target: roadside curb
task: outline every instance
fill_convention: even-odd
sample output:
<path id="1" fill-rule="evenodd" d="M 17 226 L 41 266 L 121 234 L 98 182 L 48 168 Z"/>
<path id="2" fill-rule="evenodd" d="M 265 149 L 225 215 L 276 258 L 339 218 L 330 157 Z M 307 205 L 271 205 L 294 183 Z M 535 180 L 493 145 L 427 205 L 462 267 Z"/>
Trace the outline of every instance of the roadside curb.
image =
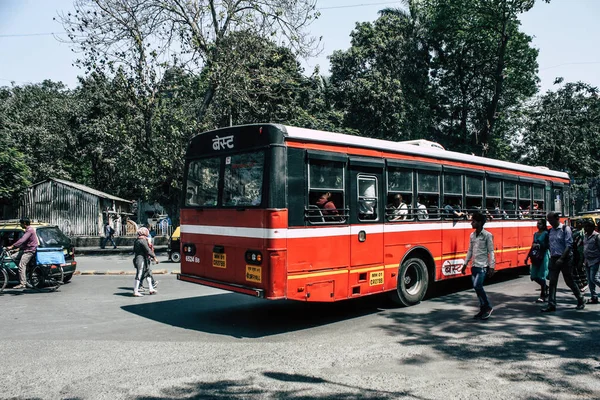
<path id="1" fill-rule="evenodd" d="M 74 272 L 74 275 L 87 276 L 95 276 L 108 275 L 112 276 L 119 275 L 135 275 L 135 270 L 130 270 L 126 271 L 120 270 L 108 270 L 104 271 L 90 270 L 80 271 L 78 270 Z M 165 269 L 159 270 L 153 270 L 152 273 L 154 275 L 160 275 L 179 274 L 181 270 L 175 270 L 169 271 Z"/>

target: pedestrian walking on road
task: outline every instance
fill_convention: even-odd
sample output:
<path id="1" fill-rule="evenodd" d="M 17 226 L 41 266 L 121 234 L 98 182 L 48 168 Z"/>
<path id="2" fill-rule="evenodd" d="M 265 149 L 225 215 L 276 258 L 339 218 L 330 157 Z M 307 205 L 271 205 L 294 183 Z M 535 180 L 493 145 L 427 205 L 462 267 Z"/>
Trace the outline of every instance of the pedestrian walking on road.
<path id="1" fill-rule="evenodd" d="M 588 282 L 591 298 L 587 300 L 587 304 L 599 304 L 598 295 L 596 291 L 597 287 L 600 287 L 600 275 L 599 271 L 600 263 L 600 234 L 595 231 L 596 226 L 593 220 L 586 220 L 584 223 L 584 230 L 585 234 L 584 239 L 584 254 L 586 270 L 588 278 Z"/>
<path id="2" fill-rule="evenodd" d="M 584 295 L 588 288 L 588 282 L 586 270 L 584 263 L 584 251 L 583 240 L 584 238 L 583 221 L 580 219 L 575 220 L 572 232 L 573 240 L 573 253 L 572 270 L 573 280 L 575 284 L 580 290 Z"/>
<path id="3" fill-rule="evenodd" d="M 156 256 L 149 246 L 148 240 L 149 232 L 147 228 L 140 228 L 137 232 L 138 237 L 135 241 L 133 246 L 134 256 L 133 262 L 136 269 L 135 283 L 133 293 L 134 297 L 141 297 L 144 295 L 139 292 L 140 282 L 143 278 L 145 274 L 146 260 L 149 258 L 158 263 Z M 152 285 L 151 277 L 146 277 L 149 288 L 149 294 L 151 295 L 156 293 L 156 291 Z"/>
<path id="4" fill-rule="evenodd" d="M 144 268 L 144 274 L 140 282 L 139 292 L 144 292 L 145 290 L 143 283 L 148 278 L 150 278 L 151 284 L 150 288 L 156 289 L 158 285 L 158 281 L 155 280 L 152 273 L 152 269 L 151 265 L 153 260 L 150 256 L 146 258 L 146 262 Z M 149 235 L 147 237 L 149 247 L 152 253 L 155 253 L 155 249 L 153 244 L 153 240 L 152 231 L 149 231 Z"/>
<path id="5" fill-rule="evenodd" d="M 576 310 L 580 310 L 585 308 L 584 299 L 580 290 L 573 281 L 572 272 L 572 265 L 573 251 L 572 246 L 573 242 L 572 233 L 570 227 L 560 223 L 558 212 L 548 212 L 547 219 L 551 227 L 549 234 L 549 245 L 550 251 L 549 274 L 550 281 L 549 290 L 548 305 L 540 310 L 543 312 L 552 312 L 556 311 L 556 292 L 559 274 L 562 272 L 564 280 L 567 285 L 572 291 L 577 300 Z"/>
<path id="6" fill-rule="evenodd" d="M 539 284 L 540 286 L 540 295 L 536 302 L 542 303 L 546 301 L 548 294 L 548 286 L 546 280 L 548 275 L 549 253 L 549 239 L 546 219 L 542 218 L 537 223 L 538 232 L 534 232 L 533 243 L 525 259 L 526 265 L 531 259 L 530 276 L 531 280 Z"/>
<path id="7" fill-rule="evenodd" d="M 101 243 L 101 249 L 104 249 L 107 242 L 110 240 L 113 246 L 113 249 L 116 249 L 117 247 L 113 239 L 113 236 L 115 232 L 113 228 L 110 225 L 108 221 L 107 221 L 104 226 L 104 237 Z"/>
<path id="8" fill-rule="evenodd" d="M 465 262 L 462 268 L 462 274 L 465 274 L 468 264 L 472 261 L 471 271 L 473 287 L 479 300 L 480 310 L 473 318 L 485 320 L 491 316 L 493 309 L 485 292 L 483 285 L 486 276 L 490 277 L 494 274 L 495 268 L 495 257 L 493 241 L 493 235 L 489 232 L 482 228 L 486 221 L 486 216 L 479 212 L 473 212 L 471 219 L 471 226 L 475 231 L 471 233 L 470 238 L 469 246 Z"/>

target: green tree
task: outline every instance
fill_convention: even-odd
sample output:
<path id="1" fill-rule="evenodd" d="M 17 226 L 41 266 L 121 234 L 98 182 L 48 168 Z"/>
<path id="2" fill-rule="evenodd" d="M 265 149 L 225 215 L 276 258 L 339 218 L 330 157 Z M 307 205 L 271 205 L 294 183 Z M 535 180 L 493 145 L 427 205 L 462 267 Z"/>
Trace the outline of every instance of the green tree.
<path id="1" fill-rule="evenodd" d="M 153 114 L 155 110 L 158 87 L 164 73 L 170 66 L 182 66 L 188 68 L 201 68 L 205 77 L 202 96 L 196 107 L 197 120 L 202 122 L 206 112 L 222 84 L 234 78 L 228 72 L 237 70 L 228 66 L 237 60 L 227 37 L 233 32 L 247 32 L 264 39 L 272 38 L 284 44 L 298 54 L 308 54 L 315 48 L 316 40 L 305 33 L 305 28 L 318 14 L 315 10 L 316 0 L 303 0 L 287 2 L 276 0 L 229 0 L 218 2 L 211 0 L 198 1 L 178 0 L 75 0 L 75 12 L 60 15 L 59 19 L 69 34 L 69 40 L 83 56 L 77 63 L 89 71 L 113 71 L 120 65 L 130 77 L 139 93 L 138 104 L 143 114 L 147 139 L 151 136 Z"/>
<path id="2" fill-rule="evenodd" d="M 357 130 L 365 135 L 393 140 L 403 140 L 428 137 L 431 124 L 430 97 L 428 82 L 429 54 L 420 20 L 415 8 L 411 6 L 408 11 L 385 9 L 374 23 L 358 23 L 351 35 L 351 48 L 346 51 L 335 51 L 331 57 L 331 73 L 332 95 L 336 105 L 344 112 L 344 125 L 348 128 Z"/>
<path id="3" fill-rule="evenodd" d="M 503 158 L 508 156 L 499 151 L 504 149 L 506 127 L 498 127 L 501 123 L 508 124 L 512 119 L 511 114 L 537 91 L 537 50 L 531 47 L 531 38 L 520 31 L 518 15 L 532 9 L 535 0 L 458 0 L 450 2 L 439 0 L 423 0 L 415 3 L 427 24 L 427 34 L 432 56 L 430 73 L 432 86 L 436 100 L 436 120 L 435 127 L 441 143 L 452 149 Z"/>
<path id="4" fill-rule="evenodd" d="M 597 156 L 600 151 L 600 101 L 598 88 L 582 82 L 567 83 L 556 91 L 548 91 L 537 99 L 525 110 L 525 129 L 513 140 L 519 144 L 515 146 L 515 157 L 519 157 L 520 162 L 532 165 L 541 165 L 554 169 L 569 172 L 572 178 L 579 181 L 584 181 L 597 176 L 600 169 L 600 161 Z"/>
<path id="5" fill-rule="evenodd" d="M 72 92 L 62 84 L 46 80 L 42 83 L 5 88 L 2 97 L 0 135 L 5 137 L 11 147 L 23 155 L 24 161 L 31 172 L 31 180 L 36 183 L 51 177 L 70 179 L 78 161 L 73 154 L 74 141 L 73 128 L 77 123 L 78 106 L 73 97 Z"/>
<path id="6" fill-rule="evenodd" d="M 508 157 L 507 135 L 516 128 L 518 110 L 537 90 L 537 51 L 531 47 L 531 38 L 519 31 L 518 15 L 529 10 L 534 4 L 534 0 L 406 0 L 406 9 L 385 9 L 374 23 L 360 23 L 352 33 L 352 47 L 348 50 L 335 52 L 331 58 L 335 104 L 344 112 L 344 124 L 367 135 L 391 139 L 425 138 L 435 140 L 452 150 L 477 153 L 502 158 Z"/>

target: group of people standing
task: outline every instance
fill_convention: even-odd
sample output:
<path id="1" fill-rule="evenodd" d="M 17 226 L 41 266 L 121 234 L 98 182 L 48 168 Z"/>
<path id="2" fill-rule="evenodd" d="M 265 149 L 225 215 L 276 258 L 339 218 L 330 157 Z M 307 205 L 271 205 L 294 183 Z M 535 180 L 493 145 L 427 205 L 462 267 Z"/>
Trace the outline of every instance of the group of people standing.
<path id="1" fill-rule="evenodd" d="M 532 244 L 524 262 L 531 261 L 530 278 L 540 285 L 540 295 L 536 302 L 548 304 L 539 311 L 544 312 L 556 312 L 556 293 L 559 275 L 563 273 L 563 278 L 577 300 L 576 310 L 583 310 L 586 304 L 599 304 L 597 289 L 600 285 L 600 235 L 596 230 L 596 226 L 593 220 L 584 220 L 582 230 L 579 226 L 573 233 L 569 226 L 560 222 L 559 213 L 551 212 L 537 222 L 538 231 L 534 233 Z M 493 312 L 493 308 L 483 288 L 484 279 L 494 274 L 495 268 L 495 258 L 492 234 L 483 228 L 487 219 L 485 215 L 475 211 L 472 216 L 471 223 L 474 231 L 470 236 L 469 248 L 462 270 L 463 275 L 469 263 L 472 262 L 471 274 L 473 286 L 478 297 L 480 310 L 473 318 L 487 320 Z M 589 288 L 590 296 L 586 303 L 585 294 Z"/>

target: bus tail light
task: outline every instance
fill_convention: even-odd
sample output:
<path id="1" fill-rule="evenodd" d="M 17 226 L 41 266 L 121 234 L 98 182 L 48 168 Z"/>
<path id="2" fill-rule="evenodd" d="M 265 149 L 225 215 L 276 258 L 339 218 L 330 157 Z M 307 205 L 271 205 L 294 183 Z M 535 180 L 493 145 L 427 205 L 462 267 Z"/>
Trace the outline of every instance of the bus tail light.
<path id="1" fill-rule="evenodd" d="M 261 265 L 262 261 L 262 255 L 259 251 L 253 250 L 247 250 L 245 254 L 245 257 L 246 263 L 253 265 Z"/>
<path id="2" fill-rule="evenodd" d="M 183 253 L 186 255 L 194 256 L 196 253 L 196 246 L 193 244 L 191 244 L 187 243 L 189 244 L 185 244 L 181 247 L 183 248 Z"/>

